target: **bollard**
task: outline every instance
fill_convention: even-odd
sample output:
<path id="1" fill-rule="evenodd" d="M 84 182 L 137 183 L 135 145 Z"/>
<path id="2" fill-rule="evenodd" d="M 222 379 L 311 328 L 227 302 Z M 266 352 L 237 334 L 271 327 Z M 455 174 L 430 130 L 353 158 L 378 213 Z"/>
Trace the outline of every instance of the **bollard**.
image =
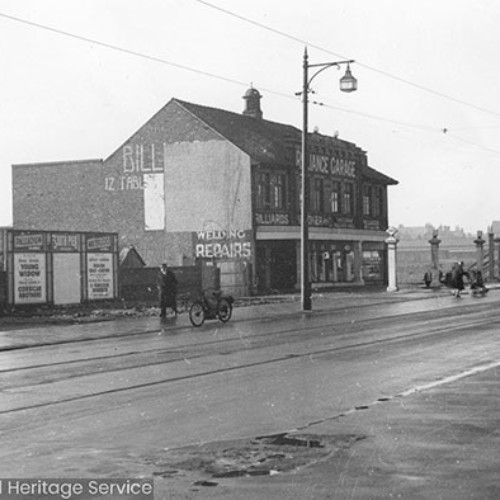
<path id="1" fill-rule="evenodd" d="M 396 238 L 397 229 L 393 227 L 389 227 L 386 231 L 390 236 L 384 241 L 387 245 L 388 255 L 388 283 L 387 292 L 393 292 L 398 291 L 397 281 L 396 264 L 396 257 L 397 259 L 396 250 L 397 244 L 399 240 Z"/>
<path id="2" fill-rule="evenodd" d="M 483 236 L 483 232 L 481 231 L 477 231 L 477 237 L 475 241 L 474 239 L 474 242 L 476 246 L 476 259 L 477 271 L 481 272 L 481 274 L 485 274 L 483 273 L 484 253 L 484 245 L 485 241 L 482 236 Z"/>
<path id="3" fill-rule="evenodd" d="M 429 286 L 433 288 L 438 287 L 441 285 L 439 278 L 440 274 L 439 269 L 439 246 L 441 241 L 438 237 L 438 231 L 434 229 L 432 237 L 429 241 L 431 248 L 431 260 L 432 266 L 430 271 L 431 275 L 431 281 Z"/>

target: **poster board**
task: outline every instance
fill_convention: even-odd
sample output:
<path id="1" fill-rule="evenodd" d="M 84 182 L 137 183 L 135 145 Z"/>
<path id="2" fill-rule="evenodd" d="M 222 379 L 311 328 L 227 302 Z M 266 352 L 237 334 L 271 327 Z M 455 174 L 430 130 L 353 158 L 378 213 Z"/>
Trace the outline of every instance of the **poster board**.
<path id="1" fill-rule="evenodd" d="M 45 303 L 47 300 L 47 284 L 46 253 L 14 253 L 14 304 L 32 304 Z"/>
<path id="2" fill-rule="evenodd" d="M 113 299 L 115 290 L 114 287 L 115 284 L 113 266 L 113 254 L 109 253 L 87 253 L 87 291 L 89 300 L 104 299 Z"/>
<path id="3" fill-rule="evenodd" d="M 43 304 L 63 305 L 70 304 L 78 304 L 89 300 L 116 299 L 118 294 L 118 233 L 63 231 L 37 231 L 5 228 L 0 233 L 0 243 L 3 250 L 3 262 L 5 269 L 0 271 L 0 299 L 7 305 L 29 306 Z"/>
<path id="4" fill-rule="evenodd" d="M 53 256 L 53 298 L 54 304 L 76 304 L 81 302 L 81 286 L 80 255 L 77 253 L 55 253 Z"/>

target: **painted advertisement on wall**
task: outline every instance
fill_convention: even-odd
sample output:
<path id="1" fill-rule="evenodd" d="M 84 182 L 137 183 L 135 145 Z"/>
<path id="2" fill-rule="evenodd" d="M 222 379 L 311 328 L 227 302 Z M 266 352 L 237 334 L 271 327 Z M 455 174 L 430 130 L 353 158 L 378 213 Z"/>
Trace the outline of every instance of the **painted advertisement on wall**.
<path id="1" fill-rule="evenodd" d="M 46 270 L 46 257 L 45 253 L 16 253 L 14 256 L 14 302 L 17 304 L 33 304 L 46 302 L 47 298 L 47 290 L 46 285 L 47 281 Z"/>
<path id="2" fill-rule="evenodd" d="M 165 230 L 164 167 L 166 159 L 166 143 L 159 144 L 155 143 L 147 144 L 138 143 L 124 145 L 122 149 L 122 162 L 120 171 L 113 175 L 108 175 L 104 180 L 104 189 L 109 193 L 143 192 L 144 214 L 144 229 L 148 231 Z"/>
<path id="3" fill-rule="evenodd" d="M 87 256 L 87 273 L 88 295 L 88 300 L 103 299 L 112 299 L 114 296 L 114 283 L 113 260 L 113 255 L 109 253 L 89 253 Z"/>
<path id="4" fill-rule="evenodd" d="M 195 243 L 195 258 L 210 259 L 233 260 L 247 260 L 251 259 L 253 254 L 252 231 L 248 230 L 212 230 L 208 231 L 198 231 L 194 233 Z"/>

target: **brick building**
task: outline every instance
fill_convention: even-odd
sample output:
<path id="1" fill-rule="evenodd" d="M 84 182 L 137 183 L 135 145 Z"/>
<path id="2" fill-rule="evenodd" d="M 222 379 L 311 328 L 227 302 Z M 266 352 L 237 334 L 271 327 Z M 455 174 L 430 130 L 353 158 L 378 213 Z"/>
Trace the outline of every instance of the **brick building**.
<path id="1" fill-rule="evenodd" d="M 296 288 L 299 281 L 301 131 L 295 127 L 266 120 L 262 116 L 259 91 L 251 87 L 245 95 L 245 108 L 242 114 L 172 99 L 107 159 L 13 165 L 13 222 L 15 228 L 34 229 L 119 232 L 121 248 L 132 244 L 149 267 L 166 261 L 172 265 L 192 264 L 196 259 L 208 259 L 220 267 L 222 286 L 237 295 L 273 290 L 286 291 Z M 309 206 L 310 274 L 313 283 L 331 285 L 385 281 L 385 230 L 387 226 L 387 187 L 398 182 L 368 166 L 366 153 L 353 143 L 316 133 L 309 135 L 310 153 L 310 202 Z"/>

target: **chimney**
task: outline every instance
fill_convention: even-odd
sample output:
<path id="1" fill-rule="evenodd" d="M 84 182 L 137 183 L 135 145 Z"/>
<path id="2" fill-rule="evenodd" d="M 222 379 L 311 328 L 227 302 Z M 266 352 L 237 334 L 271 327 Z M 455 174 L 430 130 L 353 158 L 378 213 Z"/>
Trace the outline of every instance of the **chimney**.
<path id="1" fill-rule="evenodd" d="M 260 100 L 262 97 L 258 90 L 252 87 L 250 87 L 246 92 L 243 98 L 246 102 L 245 110 L 243 111 L 243 115 L 250 116 L 254 118 L 261 119 L 263 115 L 260 106 Z"/>

